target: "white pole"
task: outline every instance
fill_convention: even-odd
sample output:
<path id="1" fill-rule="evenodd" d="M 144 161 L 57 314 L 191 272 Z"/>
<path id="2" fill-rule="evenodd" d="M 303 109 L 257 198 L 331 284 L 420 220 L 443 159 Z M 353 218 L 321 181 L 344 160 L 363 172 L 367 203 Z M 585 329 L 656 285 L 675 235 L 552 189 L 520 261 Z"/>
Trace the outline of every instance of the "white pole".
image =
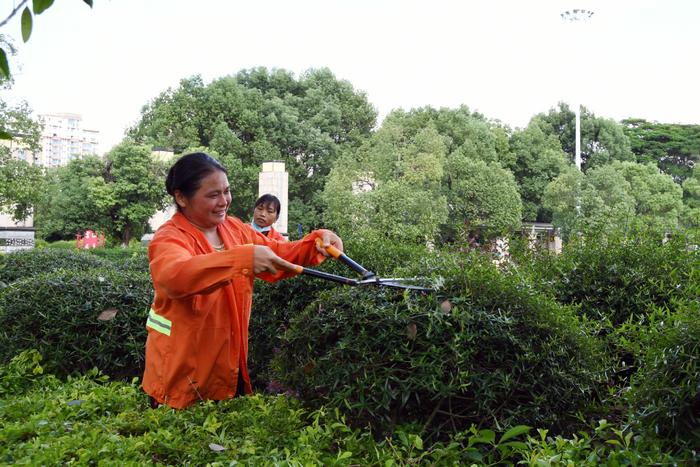
<path id="1" fill-rule="evenodd" d="M 581 133 L 580 122 L 581 114 L 581 106 L 577 99 L 574 110 L 575 112 L 575 164 L 579 171 L 582 169 L 581 148 Z M 582 24 L 588 21 L 594 15 L 594 11 L 578 8 L 565 11 L 559 15 L 565 21 L 574 24 Z M 577 31 L 575 41 L 577 42 L 576 47 L 575 56 L 577 56 L 580 50 L 581 31 Z M 576 90 L 577 94 L 580 94 L 580 90 Z M 578 63 L 578 59 L 574 62 Z"/>
<path id="2" fill-rule="evenodd" d="M 581 148 L 581 106 L 578 102 L 575 105 L 575 164 L 579 171 L 583 170 L 582 169 Z"/>

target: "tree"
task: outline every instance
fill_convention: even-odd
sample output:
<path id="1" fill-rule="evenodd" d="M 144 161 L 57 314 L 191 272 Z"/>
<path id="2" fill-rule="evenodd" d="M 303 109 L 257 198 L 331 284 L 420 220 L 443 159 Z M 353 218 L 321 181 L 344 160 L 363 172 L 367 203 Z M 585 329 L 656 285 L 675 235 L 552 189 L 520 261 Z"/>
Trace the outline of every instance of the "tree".
<path id="1" fill-rule="evenodd" d="M 576 232 L 584 233 L 628 228 L 632 226 L 643 226 L 659 229 L 672 230 L 678 226 L 682 208 L 682 195 L 680 187 L 668 176 L 662 173 L 652 164 L 645 165 L 632 162 L 616 162 L 592 169 L 584 174 L 572 167 L 554 180 L 547 186 L 543 200 L 544 206 L 553 211 L 553 223 L 560 228 L 565 237 Z"/>
<path id="2" fill-rule="evenodd" d="M 514 159 L 510 167 L 518 183 L 518 187 L 523 207 L 523 219 L 531 221 L 551 222 L 551 212 L 542 206 L 542 199 L 547 185 L 570 165 L 562 148 L 558 137 L 553 134 L 546 135 L 542 128 L 543 124 L 538 118 L 534 118 L 524 130 L 514 132 L 510 139 L 510 150 L 514 155 Z"/>
<path id="3" fill-rule="evenodd" d="M 346 151 L 333 168 L 324 191 L 325 221 L 340 231 L 355 234 L 361 231 L 379 232 L 396 240 L 422 243 L 436 240 L 439 234 L 445 239 L 451 239 L 465 224 L 494 235 L 519 227 L 522 211 L 520 198 L 512 173 L 503 167 L 504 161 L 511 161 L 506 129 L 488 122 L 479 115 L 470 113 L 466 107 L 438 110 L 427 107 L 406 112 L 398 109 L 387 116 L 380 129 L 357 150 Z"/>
<path id="4" fill-rule="evenodd" d="M 0 147 L 0 212 L 10 214 L 15 221 L 23 221 L 31 215 L 34 207 L 40 198 L 42 192 L 43 176 L 42 169 L 25 161 L 14 158 L 6 147 Z"/>
<path id="5" fill-rule="evenodd" d="M 332 170 L 323 193 L 326 209 L 324 216 L 326 223 L 346 235 L 362 235 L 368 233 L 384 236 L 394 241 L 420 243 L 434 240 L 441 226 L 447 219 L 447 199 L 441 192 L 441 183 L 446 149 L 442 139 L 433 126 L 428 126 L 409 139 L 400 125 L 388 122 L 368 141 L 356 151 L 347 150 Z"/>
<path id="6" fill-rule="evenodd" d="M 499 161 L 504 167 L 511 162 L 512 158 L 508 145 L 508 129 L 494 122 L 489 122 L 480 114 L 470 112 L 467 106 L 463 105 L 456 109 L 424 107 L 408 111 L 398 110 L 391 113 L 386 117 L 386 122 L 401 125 L 404 129 L 405 134 L 410 137 L 431 124 L 444 139 L 447 154 L 459 152 L 469 158 L 483 160 L 487 162 Z"/>
<path id="7" fill-rule="evenodd" d="M 103 230 L 112 238 L 127 246 L 131 238 L 138 237 L 144 232 L 148 221 L 157 210 L 165 207 L 166 197 L 163 182 L 165 178 L 165 166 L 153 159 L 149 148 L 125 141 L 115 147 L 102 159 L 96 156 L 89 156 L 73 160 L 65 167 L 54 169 L 49 172 L 46 194 L 37 211 L 36 223 L 41 237 L 53 240 L 74 238 L 76 234 L 87 229 Z"/>
<path id="8" fill-rule="evenodd" d="M 672 176 L 677 183 L 681 183 L 691 175 L 694 166 L 700 162 L 700 125 L 689 125 L 648 122 L 643 119 L 628 119 L 622 121 L 623 128 L 631 143 L 631 149 L 640 163 L 654 162 L 664 173 Z"/>
<path id="9" fill-rule="evenodd" d="M 245 218 L 249 216 L 257 193 L 258 175 L 262 162 L 276 160 L 284 162 L 289 175 L 290 223 L 302 222 L 310 229 L 319 223 L 321 205 L 318 197 L 333 163 L 345 147 L 356 147 L 369 136 L 376 119 L 376 111 L 367 101 L 365 94 L 354 90 L 349 82 L 336 79 L 328 69 L 309 70 L 296 79 L 289 71 L 255 68 L 215 80 L 206 86 L 199 77 L 182 80 L 178 89 L 168 89 L 143 108 L 141 120 L 129 130 L 129 135 L 138 143 L 171 147 L 178 154 L 191 147 L 201 147 L 208 151 L 217 152 L 230 173 L 234 194 L 233 214 Z"/>
<path id="10" fill-rule="evenodd" d="M 467 230 L 479 230 L 488 237 L 504 234 L 519 230 L 522 218 L 522 205 L 516 182 L 512 173 L 495 162 L 488 163 L 482 160 L 471 159 L 460 153 L 453 153 L 446 162 L 446 171 L 448 178 L 446 189 L 449 209 L 449 217 L 455 226 L 464 225 Z"/>
<path id="11" fill-rule="evenodd" d="M 581 155 L 583 171 L 615 161 L 634 161 L 635 157 L 631 150 L 629 141 L 621 125 L 612 120 L 597 117 L 586 109 L 584 107 L 581 112 Z M 575 113 L 564 103 L 559 103 L 557 109 L 550 109 L 547 114 L 541 113 L 534 117 L 541 122 L 541 128 L 546 135 L 558 135 L 562 148 L 573 165 L 575 158 Z"/>
<path id="12" fill-rule="evenodd" d="M 14 141 L 0 146 L 0 212 L 8 213 L 17 221 L 22 221 L 31 215 L 34 205 L 38 202 L 42 189 L 43 173 L 41 168 L 33 164 L 33 156 L 41 150 L 40 140 L 42 128 L 41 124 L 32 118 L 32 112 L 27 103 L 23 102 L 15 106 L 10 106 L 0 99 L 0 132 L 14 137 Z"/>
<path id="13" fill-rule="evenodd" d="M 24 43 L 28 41 L 31 35 L 36 15 L 39 15 L 53 5 L 54 0 L 31 0 L 31 9 L 29 6 L 29 0 L 21 0 L 13 9 L 5 19 L 0 23 L 0 27 L 5 25 L 18 13 L 22 10 L 21 19 L 21 32 Z M 4 79 L 11 79 L 11 74 L 6 49 L 8 48 L 6 43 L 0 43 L 0 77 Z M 93 0 L 84 0 L 82 1 L 91 7 L 93 6 Z M 9 51 L 13 52 L 12 47 Z"/>
<path id="14" fill-rule="evenodd" d="M 612 166 L 621 173 L 629 184 L 631 188 L 630 194 L 635 198 L 635 220 L 643 225 L 669 230 L 677 229 L 682 209 L 682 200 L 683 192 L 681 187 L 673 181 L 672 177 L 661 172 L 655 164 L 640 164 L 632 162 L 615 162 Z"/>
<path id="15" fill-rule="evenodd" d="M 104 162 L 98 156 L 87 156 L 82 158 L 71 160 L 67 166 L 49 169 L 46 174 L 46 188 L 37 205 L 35 219 L 35 224 L 38 236 L 50 241 L 75 238 L 76 234 L 82 232 L 87 229 L 100 230 L 104 229 L 108 222 L 105 214 L 99 210 L 94 200 L 90 195 L 88 187 L 96 180 L 101 178 L 104 170 Z"/>
<path id="16" fill-rule="evenodd" d="M 700 227 L 700 165 L 696 165 L 693 170 L 692 175 L 685 180 L 682 185 L 684 206 L 682 218 L 683 225 L 693 227 Z"/>
<path id="17" fill-rule="evenodd" d="M 165 191 L 163 187 L 165 176 L 165 166 L 154 160 L 148 147 L 136 145 L 126 140 L 114 148 L 105 156 L 105 163 L 102 177 L 95 177 L 89 180 L 88 192 L 98 210 L 107 220 L 105 228 L 112 237 L 120 240 L 122 246 L 128 246 L 130 239 L 142 235 L 150 218 L 160 209 L 165 208 Z"/>

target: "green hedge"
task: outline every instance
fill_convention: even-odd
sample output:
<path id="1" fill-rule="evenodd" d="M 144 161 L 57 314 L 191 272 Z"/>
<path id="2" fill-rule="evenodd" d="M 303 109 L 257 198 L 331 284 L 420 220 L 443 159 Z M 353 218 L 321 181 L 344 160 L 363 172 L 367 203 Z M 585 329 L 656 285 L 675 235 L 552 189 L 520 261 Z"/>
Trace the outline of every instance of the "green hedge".
<path id="1" fill-rule="evenodd" d="M 639 369 L 632 379 L 629 399 L 636 418 L 653 432 L 680 445 L 684 445 L 697 448 L 700 444 L 700 302 L 696 300 L 678 304 L 673 309 L 663 308 L 656 310 L 646 331 L 641 334 Z"/>
<path id="2" fill-rule="evenodd" d="M 297 315 L 316 299 L 317 295 L 324 290 L 332 291 L 341 290 L 343 285 L 304 275 L 272 283 L 256 280 L 250 324 L 249 366 L 254 386 L 261 391 L 272 383 L 269 389 L 276 392 L 277 379 L 271 375 L 270 363 L 275 354 L 279 352 L 282 337 L 292 317 Z M 429 268 L 424 265 L 428 252 L 424 247 L 412 245 L 389 243 L 377 238 L 353 238 L 345 241 L 344 248 L 347 255 L 360 264 L 381 276 L 391 277 L 395 274 L 411 276 L 430 273 Z M 357 273 L 341 262 L 329 258 L 315 269 L 347 277 L 358 278 Z"/>
<path id="3" fill-rule="evenodd" d="M 62 269 L 87 270 L 112 267 L 112 262 L 86 252 L 73 249 L 31 249 L 0 255 L 0 281 L 9 284 L 17 280 L 29 277 L 35 274 L 50 272 Z"/>
<path id="4" fill-rule="evenodd" d="M 186 410 L 147 409 L 147 398 L 135 380 L 130 383 L 110 382 L 95 372 L 61 381 L 52 375 L 43 375 L 39 362 L 41 356 L 35 351 L 26 351 L 0 370 L 0 463 L 15 465 L 239 465 L 331 465 L 335 466 L 460 465 L 697 465 L 698 458 L 690 450 L 674 455 L 664 452 L 654 437 L 640 436 L 628 427 L 619 427 L 602 420 L 568 439 L 520 426 L 508 431 L 471 428 L 443 442 L 425 443 L 419 434 L 407 427 L 397 430 L 391 437 L 375 440 L 371 432 L 351 429 L 333 409 L 306 412 L 293 398 L 251 396 L 218 403 L 196 404 Z"/>
<path id="5" fill-rule="evenodd" d="M 145 320 L 153 295 L 150 278 L 146 273 L 120 270 L 111 267 L 98 269 L 60 269 L 54 272 L 33 275 L 14 282 L 0 292 L 0 362 L 6 362 L 22 350 L 36 348 L 45 356 L 46 366 L 51 372 L 61 375 L 83 372 L 96 367 L 113 378 L 128 378 L 142 375 L 146 337 Z"/>
<path id="6" fill-rule="evenodd" d="M 518 423 L 562 429 L 574 421 L 576 411 L 596 395 L 596 386 L 604 372 L 606 359 L 595 340 L 587 334 L 588 324 L 578 319 L 571 309 L 559 305 L 516 276 L 503 274 L 480 256 L 449 255 L 433 268 L 443 274 L 444 286 L 436 295 L 381 289 L 338 288 L 324 292 L 301 313 L 292 317 L 281 348 L 273 363 L 278 379 L 312 405 L 327 403 L 343 407 L 353 423 L 370 424 L 381 432 L 401 423 L 416 422 L 433 434 L 463 430 L 474 424 L 507 427 Z"/>
<path id="7" fill-rule="evenodd" d="M 544 255 L 527 257 L 524 262 L 532 264 L 533 280 L 544 292 L 551 292 L 561 303 L 578 305 L 582 313 L 591 318 L 610 322 L 614 327 L 630 320 L 643 320 L 648 311 L 654 307 L 666 305 L 677 299 L 687 297 L 695 285 L 691 277 L 700 266 L 700 254 L 690 246 L 695 242 L 694 237 L 679 233 L 665 243 L 661 233 L 645 231 L 617 233 L 571 241 L 564 246 L 562 254 L 558 256 Z"/>

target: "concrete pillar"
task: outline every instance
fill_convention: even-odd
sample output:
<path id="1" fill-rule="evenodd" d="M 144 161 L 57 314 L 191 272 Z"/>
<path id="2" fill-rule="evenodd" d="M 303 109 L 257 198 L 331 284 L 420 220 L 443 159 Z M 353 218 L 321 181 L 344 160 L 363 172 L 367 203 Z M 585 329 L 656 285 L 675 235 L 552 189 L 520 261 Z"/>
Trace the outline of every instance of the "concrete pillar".
<path id="1" fill-rule="evenodd" d="M 262 171 L 259 175 L 259 183 L 258 196 L 265 194 L 271 194 L 275 196 L 280 200 L 281 208 L 280 214 L 277 220 L 273 225 L 276 230 L 286 236 L 288 235 L 288 174 L 285 170 L 285 166 L 284 162 L 276 161 L 262 163 Z"/>

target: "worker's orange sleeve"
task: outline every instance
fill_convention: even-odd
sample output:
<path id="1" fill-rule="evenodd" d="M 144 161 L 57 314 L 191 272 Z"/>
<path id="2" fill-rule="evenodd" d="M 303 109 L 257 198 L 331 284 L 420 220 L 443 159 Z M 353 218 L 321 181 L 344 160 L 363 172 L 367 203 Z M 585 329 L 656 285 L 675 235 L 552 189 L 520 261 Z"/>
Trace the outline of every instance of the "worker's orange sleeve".
<path id="1" fill-rule="evenodd" d="M 162 235 L 157 241 L 153 241 L 149 249 L 151 273 L 154 283 L 172 299 L 178 299 L 197 294 L 205 293 L 223 285 L 236 276 L 240 275 L 249 276 L 253 274 L 253 256 L 254 244 L 235 246 L 226 251 L 200 255 L 193 255 L 184 241 L 175 236 Z"/>

